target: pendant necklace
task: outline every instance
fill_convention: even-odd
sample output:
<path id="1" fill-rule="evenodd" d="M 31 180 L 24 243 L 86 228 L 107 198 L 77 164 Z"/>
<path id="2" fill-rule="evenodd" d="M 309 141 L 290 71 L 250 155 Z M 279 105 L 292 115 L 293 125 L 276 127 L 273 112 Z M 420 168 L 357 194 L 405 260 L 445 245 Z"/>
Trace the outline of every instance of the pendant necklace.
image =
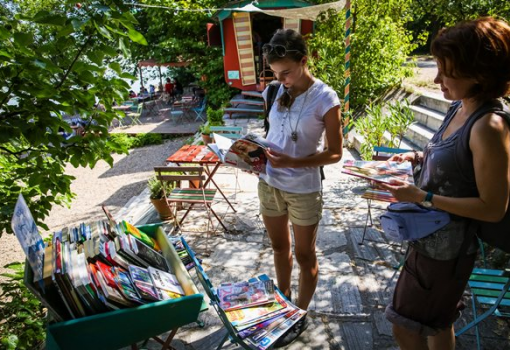
<path id="1" fill-rule="evenodd" d="M 291 110 L 290 106 L 287 111 L 287 116 L 291 133 L 291 140 L 295 142 L 297 142 L 298 138 L 297 128 L 300 121 L 304 106 L 305 106 L 309 91 L 314 82 L 313 78 L 311 83 L 306 91 L 305 96 L 302 103 L 299 114 L 297 118 L 295 127 L 293 129 L 290 116 L 290 108 Z"/>

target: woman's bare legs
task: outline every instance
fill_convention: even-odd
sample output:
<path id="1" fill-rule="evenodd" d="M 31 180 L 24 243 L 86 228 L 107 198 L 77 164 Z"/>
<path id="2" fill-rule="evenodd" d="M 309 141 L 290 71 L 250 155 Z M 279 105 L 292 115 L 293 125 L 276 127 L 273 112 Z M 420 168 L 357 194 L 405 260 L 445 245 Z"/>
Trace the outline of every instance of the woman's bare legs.
<path id="1" fill-rule="evenodd" d="M 410 331 L 405 328 L 393 324 L 393 334 L 401 350 L 455 350 L 455 338 L 453 326 L 446 330 L 440 332 L 435 336 L 424 337 L 415 332 Z"/>
<path id="2" fill-rule="evenodd" d="M 300 226 L 293 223 L 293 227 L 295 242 L 295 249 L 296 259 L 300 267 L 299 284 L 299 290 L 297 306 L 302 309 L 307 310 L 316 289 L 318 278 L 318 264 L 316 254 L 316 241 L 318 224 L 307 226 Z"/>
<path id="3" fill-rule="evenodd" d="M 263 215 L 263 220 L 271 242 L 274 253 L 274 262 L 278 287 L 286 296 L 290 296 L 291 291 L 290 284 L 293 260 L 292 261 L 291 238 L 288 220 L 288 215 L 285 215 L 277 217 L 271 217 Z"/>

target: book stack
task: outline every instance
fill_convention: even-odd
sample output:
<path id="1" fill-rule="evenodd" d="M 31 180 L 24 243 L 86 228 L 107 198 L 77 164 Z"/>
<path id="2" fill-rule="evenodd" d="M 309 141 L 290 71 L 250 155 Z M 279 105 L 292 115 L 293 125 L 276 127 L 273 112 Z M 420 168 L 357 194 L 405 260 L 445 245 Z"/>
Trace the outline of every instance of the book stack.
<path id="1" fill-rule="evenodd" d="M 217 289 L 217 293 L 219 301 L 219 305 L 225 312 L 228 319 L 238 332 L 239 337 L 246 340 L 256 348 L 261 350 L 267 349 L 269 347 L 299 320 L 306 315 L 306 311 L 299 308 L 284 298 L 280 291 L 275 288 L 273 280 L 258 280 L 233 283 L 223 283 Z"/>
<path id="2" fill-rule="evenodd" d="M 117 224 L 105 221 L 97 221 L 90 223 L 83 223 L 75 227 L 70 227 L 54 233 L 51 240 L 44 249 L 44 262 L 42 268 L 42 279 L 36 281 L 35 287 L 39 286 L 40 290 L 36 294 L 46 306 L 50 306 L 58 321 L 73 319 L 128 307 L 132 307 L 155 301 L 179 298 L 185 294 L 177 279 L 155 240 L 126 221 Z"/>

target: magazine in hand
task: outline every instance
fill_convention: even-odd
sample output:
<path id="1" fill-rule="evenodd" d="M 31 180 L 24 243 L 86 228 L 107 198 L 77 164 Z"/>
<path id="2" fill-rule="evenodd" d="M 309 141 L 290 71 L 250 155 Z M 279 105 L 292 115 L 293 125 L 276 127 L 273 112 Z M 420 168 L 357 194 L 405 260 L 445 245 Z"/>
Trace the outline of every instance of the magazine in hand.
<path id="1" fill-rule="evenodd" d="M 218 296 L 220 300 L 220 306 L 223 310 L 228 311 L 243 308 L 251 307 L 268 303 L 271 303 L 275 301 L 275 295 L 274 284 L 272 280 L 249 282 L 225 283 L 218 287 Z"/>
<path id="2" fill-rule="evenodd" d="M 410 184 L 414 184 L 412 164 L 407 161 L 401 163 L 392 161 L 369 161 L 347 160 L 343 164 L 342 173 L 359 177 L 382 183 L 390 183 L 394 180 L 399 180 Z"/>
<path id="3" fill-rule="evenodd" d="M 244 170 L 252 171 L 258 173 L 266 173 L 266 169 L 267 159 L 264 150 L 270 148 L 280 152 L 280 148 L 261 137 L 252 134 L 248 134 L 239 139 L 235 140 L 230 139 L 219 134 L 212 134 L 216 143 L 206 145 L 218 156 L 222 163 Z"/>

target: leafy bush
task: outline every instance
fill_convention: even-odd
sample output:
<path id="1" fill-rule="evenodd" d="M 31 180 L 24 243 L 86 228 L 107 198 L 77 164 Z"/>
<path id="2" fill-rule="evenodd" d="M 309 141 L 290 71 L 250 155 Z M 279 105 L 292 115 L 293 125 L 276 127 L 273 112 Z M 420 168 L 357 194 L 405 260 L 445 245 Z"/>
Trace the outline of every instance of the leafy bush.
<path id="1" fill-rule="evenodd" d="M 397 100 L 392 103 L 388 105 L 390 114 L 387 118 L 387 129 L 390 134 L 390 140 L 389 147 L 399 148 L 405 133 L 413 121 L 414 119 L 414 114 L 409 106 L 409 102 L 406 98 L 402 102 Z"/>
<path id="2" fill-rule="evenodd" d="M 361 146 L 360 152 L 363 159 L 367 160 L 371 160 L 374 146 L 383 146 L 384 133 L 387 129 L 388 122 L 383 113 L 383 106 L 379 104 L 376 105 L 370 105 L 366 107 L 367 116 L 356 120 L 353 124 L 357 132 L 364 138 L 364 142 Z"/>
<path id="3" fill-rule="evenodd" d="M 407 11 L 410 5 L 410 0 L 383 2 L 375 2 L 367 0 L 356 0 L 352 2 L 351 49 L 351 58 L 350 62 L 352 83 L 350 89 L 350 104 L 353 109 L 368 104 L 381 94 L 385 90 L 399 84 L 402 78 L 411 74 L 411 70 L 404 65 L 408 53 L 414 49 L 413 39 L 405 28 L 406 23 L 411 19 Z M 337 14 L 330 14 L 329 18 L 323 17 L 316 22 L 315 35 L 308 41 L 310 52 L 317 53 L 310 56 L 310 64 L 313 74 L 333 88 L 342 99 L 344 94 L 344 68 L 345 48 L 344 42 L 345 30 L 344 11 Z M 330 1 L 318 1 L 318 3 L 325 3 Z"/>
<path id="4" fill-rule="evenodd" d="M 208 106 L 207 111 L 207 119 L 209 123 L 209 125 L 214 126 L 219 126 L 223 125 L 223 117 L 224 113 L 222 108 L 214 109 Z"/>
<path id="5" fill-rule="evenodd" d="M 162 144 L 163 140 L 161 134 L 151 133 L 142 133 L 144 134 L 139 134 L 137 135 L 133 138 L 132 147 L 141 147 L 149 145 Z"/>
<path id="6" fill-rule="evenodd" d="M 16 262 L 4 266 L 14 272 L 12 273 L 5 273 L 1 275 L 9 278 L 6 282 L 0 283 L 0 319 L 3 320 L 0 324 L 0 345 L 2 349 L 36 349 L 39 345 L 45 341 L 45 310 L 39 301 L 26 287 L 23 282 L 24 270 L 24 263 Z"/>
<path id="7" fill-rule="evenodd" d="M 135 136 L 131 136 L 127 134 L 122 133 L 110 134 L 110 140 L 116 143 L 121 145 L 127 149 L 146 146 L 149 145 L 159 144 L 163 143 L 163 139 L 161 134 L 150 133 L 146 133 L 138 134 Z"/>

